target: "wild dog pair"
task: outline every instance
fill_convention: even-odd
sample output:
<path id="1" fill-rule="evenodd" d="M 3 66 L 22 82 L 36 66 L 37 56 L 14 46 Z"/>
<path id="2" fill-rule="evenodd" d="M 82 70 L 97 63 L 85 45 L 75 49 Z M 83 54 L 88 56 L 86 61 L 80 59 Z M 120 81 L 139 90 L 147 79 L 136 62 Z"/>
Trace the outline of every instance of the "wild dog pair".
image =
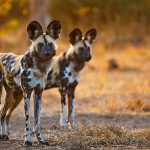
<path id="1" fill-rule="evenodd" d="M 80 70 L 81 71 L 82 70 L 86 62 L 90 60 L 91 58 L 91 45 L 95 39 L 97 33 L 95 29 L 92 29 L 88 31 L 85 35 L 85 37 L 82 36 L 82 32 L 78 29 L 74 29 L 69 35 L 69 37 L 71 45 L 68 51 L 65 52 L 54 58 L 51 64 L 51 69 L 48 74 L 45 89 L 49 89 L 51 88 L 58 87 L 61 95 L 61 100 L 62 110 L 60 122 L 63 128 L 67 126 L 67 122 L 70 122 L 71 126 L 75 126 L 74 117 L 73 106 L 75 91 L 75 89 L 78 83 Z M 12 112 L 22 99 L 22 92 L 20 91 L 16 91 L 13 96 L 13 98 L 15 101 L 12 105 L 13 109 L 6 118 L 7 122 L 9 122 L 9 119 Z M 68 98 L 68 120 L 66 117 L 66 94 Z M 37 112 L 35 110 L 35 116 Z"/>
<path id="2" fill-rule="evenodd" d="M 11 53 L 6 54 L 1 52 L 0 57 L 0 82 L 1 80 L 0 89 L 0 96 L 2 91 L 2 84 L 6 91 L 5 103 L 1 111 L 1 127 L 2 131 L 1 139 L 8 139 L 8 126 L 9 120 L 11 113 L 19 103 L 23 97 L 24 99 L 25 121 L 25 145 L 31 145 L 30 120 L 30 116 L 29 112 L 30 108 L 30 101 L 31 93 L 34 92 L 34 114 L 35 120 L 34 127 L 34 131 L 40 144 L 44 144 L 48 145 L 48 143 L 44 140 L 40 131 L 40 118 L 41 102 L 42 93 L 45 87 L 48 73 L 50 71 L 52 58 L 56 53 L 56 46 L 55 41 L 59 36 L 61 28 L 60 22 L 55 20 L 50 23 L 47 28 L 46 33 L 44 33 L 40 24 L 36 21 L 32 21 L 27 27 L 27 31 L 29 38 L 32 42 L 32 44 L 28 51 L 23 55 L 18 56 Z"/>

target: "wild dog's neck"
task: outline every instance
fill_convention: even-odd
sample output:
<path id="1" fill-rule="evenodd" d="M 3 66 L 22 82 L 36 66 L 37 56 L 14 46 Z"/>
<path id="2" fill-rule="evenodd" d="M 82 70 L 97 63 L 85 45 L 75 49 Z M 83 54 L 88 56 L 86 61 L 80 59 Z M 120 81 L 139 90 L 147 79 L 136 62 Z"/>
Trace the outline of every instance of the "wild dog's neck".
<path id="1" fill-rule="evenodd" d="M 34 50 L 29 50 L 31 51 L 27 52 L 25 56 L 24 56 L 22 61 L 25 61 L 26 62 L 26 66 L 29 68 L 32 68 L 37 69 L 44 73 L 45 73 L 49 70 L 51 62 L 49 59 L 49 61 L 45 61 L 41 60 L 41 59 L 38 55 Z"/>
<path id="2" fill-rule="evenodd" d="M 78 72 L 82 70 L 85 64 L 85 62 L 79 59 L 76 53 L 74 52 L 75 53 L 70 53 L 68 50 L 66 53 L 66 58 L 69 63 L 70 64 L 71 64 L 73 69 L 74 69 L 75 72 Z"/>

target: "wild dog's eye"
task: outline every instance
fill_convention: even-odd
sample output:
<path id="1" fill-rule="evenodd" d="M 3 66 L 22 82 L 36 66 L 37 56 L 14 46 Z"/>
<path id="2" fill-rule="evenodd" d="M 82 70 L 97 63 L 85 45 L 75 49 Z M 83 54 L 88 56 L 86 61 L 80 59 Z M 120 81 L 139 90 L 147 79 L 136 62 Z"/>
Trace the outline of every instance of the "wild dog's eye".
<path id="1" fill-rule="evenodd" d="M 48 43 L 48 46 L 52 47 L 53 45 L 53 43 Z"/>
<path id="2" fill-rule="evenodd" d="M 38 47 L 40 48 L 44 46 L 44 44 L 42 43 L 38 43 Z"/>
<path id="3" fill-rule="evenodd" d="M 54 44 L 52 43 L 48 43 L 48 46 L 53 49 L 55 49 Z"/>

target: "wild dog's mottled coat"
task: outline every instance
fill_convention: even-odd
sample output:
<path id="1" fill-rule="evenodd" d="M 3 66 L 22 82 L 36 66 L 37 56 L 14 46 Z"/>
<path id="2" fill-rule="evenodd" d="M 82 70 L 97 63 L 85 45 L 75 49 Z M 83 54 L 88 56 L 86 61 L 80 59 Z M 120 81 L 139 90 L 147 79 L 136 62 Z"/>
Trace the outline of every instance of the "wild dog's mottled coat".
<path id="1" fill-rule="evenodd" d="M 30 40 L 31 38 L 32 44 L 29 50 L 25 55 L 18 56 L 11 53 L 6 54 L 0 53 L 0 78 L 1 76 L 0 83 L 0 95 L 1 91 L 2 84 L 6 91 L 5 103 L 2 109 L 1 114 L 1 120 L 2 134 L 1 138 L 8 139 L 8 124 L 11 113 L 21 100 L 24 96 L 25 121 L 25 145 L 31 145 L 31 138 L 30 127 L 31 129 L 30 120 L 30 113 L 29 115 L 31 93 L 34 92 L 34 114 L 35 118 L 34 131 L 40 144 L 48 144 L 43 138 L 41 134 L 39 129 L 40 125 L 40 119 L 41 99 L 42 93 L 46 83 L 47 75 L 50 70 L 51 66 L 51 60 L 54 55 L 56 50 L 55 41 L 58 37 L 60 32 L 61 26 L 58 21 L 54 21 L 49 24 L 47 28 L 46 34 L 44 33 L 40 24 L 36 21 L 32 21 L 28 26 L 27 30 Z"/>

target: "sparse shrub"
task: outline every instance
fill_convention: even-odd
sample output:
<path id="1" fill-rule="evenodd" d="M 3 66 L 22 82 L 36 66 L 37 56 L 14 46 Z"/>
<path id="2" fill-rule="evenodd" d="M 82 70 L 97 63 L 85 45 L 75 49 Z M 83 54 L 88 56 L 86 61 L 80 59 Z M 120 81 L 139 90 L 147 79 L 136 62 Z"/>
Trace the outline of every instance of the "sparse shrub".
<path id="1" fill-rule="evenodd" d="M 142 100 L 140 99 L 135 98 L 135 99 L 128 100 L 125 104 L 125 109 L 132 110 L 143 110 L 143 108 L 144 104 Z"/>

